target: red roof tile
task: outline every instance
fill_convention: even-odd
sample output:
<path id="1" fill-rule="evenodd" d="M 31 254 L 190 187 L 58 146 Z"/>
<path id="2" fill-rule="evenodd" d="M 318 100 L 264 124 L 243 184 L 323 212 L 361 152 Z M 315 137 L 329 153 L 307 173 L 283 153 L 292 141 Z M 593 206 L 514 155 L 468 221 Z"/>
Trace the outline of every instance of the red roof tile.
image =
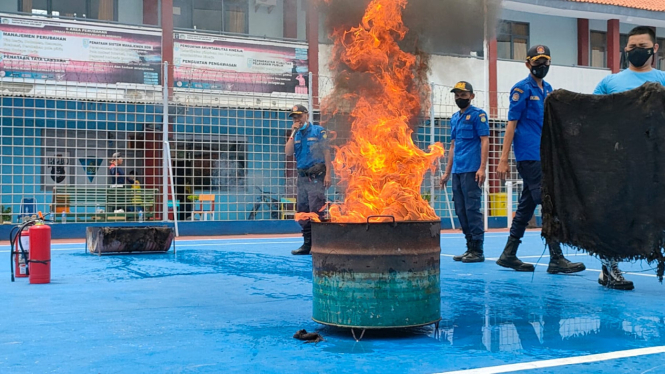
<path id="1" fill-rule="evenodd" d="M 571 1 L 593 3 L 605 5 L 609 5 L 625 7 L 631 8 L 642 9 L 650 11 L 665 12 L 665 0 L 569 0 Z"/>

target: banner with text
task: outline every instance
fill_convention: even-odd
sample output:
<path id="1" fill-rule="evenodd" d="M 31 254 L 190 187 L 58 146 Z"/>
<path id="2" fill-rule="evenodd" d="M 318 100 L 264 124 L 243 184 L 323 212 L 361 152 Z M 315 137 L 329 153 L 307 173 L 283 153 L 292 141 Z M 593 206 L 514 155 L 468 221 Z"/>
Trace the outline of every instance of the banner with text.
<path id="1" fill-rule="evenodd" d="M 233 38 L 195 33 L 176 32 L 174 46 L 174 75 L 175 87 L 182 88 L 214 90 L 236 92 L 308 94 L 308 72 L 307 45 L 304 44 Z"/>
<path id="2" fill-rule="evenodd" d="M 7 78 L 50 80 L 69 82 L 112 84 L 121 83 L 155 85 L 160 84 L 161 36 L 159 32 L 136 28 L 93 24 L 88 22 L 69 21 L 36 17 L 24 17 L 0 15 L 0 77 Z"/>

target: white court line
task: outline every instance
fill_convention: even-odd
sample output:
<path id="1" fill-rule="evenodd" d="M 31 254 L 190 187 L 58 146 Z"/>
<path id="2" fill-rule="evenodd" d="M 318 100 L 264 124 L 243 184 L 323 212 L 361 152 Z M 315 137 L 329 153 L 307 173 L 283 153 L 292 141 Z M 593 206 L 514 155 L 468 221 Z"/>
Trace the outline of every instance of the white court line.
<path id="1" fill-rule="evenodd" d="M 590 355 L 564 358 L 547 360 L 505 365 L 465 370 L 452 371 L 436 374 L 483 374 L 506 373 L 524 370 L 529 370 L 590 363 L 620 359 L 625 358 L 642 356 L 665 353 L 665 346 L 644 348 Z"/>

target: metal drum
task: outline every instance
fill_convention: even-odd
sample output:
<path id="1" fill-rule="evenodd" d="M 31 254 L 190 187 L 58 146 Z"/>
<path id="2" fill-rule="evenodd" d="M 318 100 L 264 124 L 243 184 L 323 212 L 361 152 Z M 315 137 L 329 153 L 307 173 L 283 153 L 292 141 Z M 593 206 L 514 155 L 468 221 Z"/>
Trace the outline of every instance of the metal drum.
<path id="1" fill-rule="evenodd" d="M 313 297 L 313 320 L 321 324 L 344 327 L 370 329 L 412 327 L 437 323 L 440 319 L 440 221 L 396 222 L 391 216 L 392 222 L 372 223 L 312 223 Z"/>

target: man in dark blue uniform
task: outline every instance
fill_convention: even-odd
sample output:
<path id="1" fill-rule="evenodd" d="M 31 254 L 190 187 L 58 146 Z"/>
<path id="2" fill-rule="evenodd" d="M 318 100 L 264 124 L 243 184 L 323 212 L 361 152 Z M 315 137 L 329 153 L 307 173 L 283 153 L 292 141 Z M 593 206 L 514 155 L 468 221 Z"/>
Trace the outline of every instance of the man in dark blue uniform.
<path id="1" fill-rule="evenodd" d="M 289 116 L 293 119 L 292 133 L 286 144 L 285 151 L 287 156 L 295 155 L 298 175 L 296 209 L 298 213 L 316 213 L 323 219 L 323 210 L 326 201 L 325 190 L 332 185 L 332 170 L 331 155 L 328 145 L 326 132 L 324 128 L 309 122 L 307 107 L 300 105 L 295 105 Z M 309 255 L 311 250 L 311 220 L 300 221 L 304 240 L 303 246 L 291 252 L 294 255 Z"/>
<path id="2" fill-rule="evenodd" d="M 460 110 L 451 117 L 451 144 L 445 172 L 441 179 L 441 185 L 444 189 L 452 173 L 453 197 L 456 212 L 466 239 L 466 251 L 462 255 L 454 256 L 452 260 L 466 263 L 476 263 L 485 261 L 483 248 L 484 236 L 483 217 L 480 211 L 482 192 L 481 188 L 486 178 L 486 169 L 489 150 L 489 128 L 486 112 L 472 105 L 471 101 L 475 98 L 472 85 L 467 82 L 462 81 L 457 83 L 451 92 L 455 93 L 455 101 Z"/>
<path id="3" fill-rule="evenodd" d="M 542 204 L 541 195 L 541 186 L 542 174 L 540 156 L 540 146 L 544 116 L 544 103 L 546 98 L 552 91 L 552 87 L 542 79 L 548 74 L 551 61 L 550 49 L 542 44 L 528 49 L 526 65 L 531 73 L 527 78 L 517 83 L 511 90 L 510 105 L 501 158 L 497 171 L 500 179 L 506 179 L 509 168 L 508 161 L 511 147 L 513 143 L 518 172 L 523 180 L 523 189 L 517 210 L 510 229 L 510 235 L 503 253 L 497 261 L 498 265 L 520 271 L 533 272 L 536 268 L 531 264 L 524 263 L 516 257 L 517 250 L 529 221 L 532 217 L 538 204 Z M 559 243 L 549 241 L 550 260 L 547 273 L 573 273 L 585 270 L 584 263 L 572 263 L 564 257 Z"/>

